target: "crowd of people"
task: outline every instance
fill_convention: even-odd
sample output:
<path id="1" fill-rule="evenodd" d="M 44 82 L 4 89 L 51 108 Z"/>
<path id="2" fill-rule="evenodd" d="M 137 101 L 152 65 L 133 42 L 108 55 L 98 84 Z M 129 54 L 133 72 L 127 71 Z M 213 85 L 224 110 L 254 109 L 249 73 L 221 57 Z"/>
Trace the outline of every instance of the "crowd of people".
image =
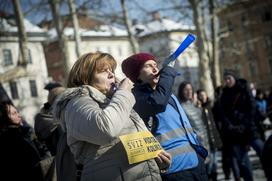
<path id="1" fill-rule="evenodd" d="M 272 144 L 272 135 L 268 139 L 264 131 L 269 128 L 262 122 L 268 117 L 271 121 L 272 96 L 259 89 L 255 90 L 246 80 L 238 77 L 236 72 L 232 70 L 224 70 L 224 84 L 216 89 L 214 101 L 209 98 L 203 89 L 194 90 L 193 86 L 188 80 L 181 83 L 176 96 L 171 92 L 178 72 L 173 67 L 167 66 L 159 70 L 156 57 L 149 53 L 142 53 L 134 54 L 122 61 L 122 71 L 127 77 L 120 81 L 114 74 L 117 62 L 110 54 L 99 52 L 83 54 L 74 64 L 67 80 L 67 86 L 63 86 L 57 83 L 50 83 L 44 88 L 49 91 L 48 100 L 35 117 L 34 129 L 25 122 L 11 102 L 0 102 L 0 140 L 1 144 L 0 155 L 1 179 L 16 180 L 20 179 L 31 180 L 75 181 L 104 180 L 135 180 L 196 181 L 217 181 L 217 152 L 222 151 L 222 161 L 225 178 L 229 179 L 232 171 L 235 181 L 243 180 L 248 181 L 254 181 L 252 168 L 248 153 L 251 148 L 255 150 L 261 162 L 268 181 L 272 181 Z M 137 133 L 144 138 L 146 131 L 152 134 L 151 138 L 159 142 L 161 148 L 157 154 L 151 157 L 143 155 L 141 160 L 130 163 L 131 154 L 125 149 L 127 145 L 119 138 Z M 144 147 L 141 142 L 137 142 L 139 154 L 143 153 Z"/>

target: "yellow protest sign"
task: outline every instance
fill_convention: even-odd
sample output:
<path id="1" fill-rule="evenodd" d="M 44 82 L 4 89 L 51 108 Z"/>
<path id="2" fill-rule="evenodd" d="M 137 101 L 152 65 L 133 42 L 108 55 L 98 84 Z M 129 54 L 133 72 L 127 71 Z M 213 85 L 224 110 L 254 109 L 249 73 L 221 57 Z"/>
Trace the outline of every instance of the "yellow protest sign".
<path id="1" fill-rule="evenodd" d="M 130 164 L 136 163 L 139 162 L 153 158 L 157 157 L 158 153 L 162 151 L 161 145 L 151 133 L 152 132 L 146 131 L 141 131 L 143 132 L 139 132 L 120 136 L 119 137 L 126 151 L 129 163 Z"/>

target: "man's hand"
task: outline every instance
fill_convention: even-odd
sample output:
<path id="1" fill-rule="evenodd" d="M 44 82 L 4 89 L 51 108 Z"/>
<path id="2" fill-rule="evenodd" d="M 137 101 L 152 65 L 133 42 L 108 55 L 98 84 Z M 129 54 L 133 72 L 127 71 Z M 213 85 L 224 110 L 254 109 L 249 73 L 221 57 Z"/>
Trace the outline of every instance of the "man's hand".
<path id="1" fill-rule="evenodd" d="M 158 157 L 155 158 L 156 161 L 159 168 L 162 174 L 163 173 L 167 172 L 167 171 L 170 166 L 172 161 L 172 158 L 170 154 L 165 151 L 163 151 L 158 154 Z"/>

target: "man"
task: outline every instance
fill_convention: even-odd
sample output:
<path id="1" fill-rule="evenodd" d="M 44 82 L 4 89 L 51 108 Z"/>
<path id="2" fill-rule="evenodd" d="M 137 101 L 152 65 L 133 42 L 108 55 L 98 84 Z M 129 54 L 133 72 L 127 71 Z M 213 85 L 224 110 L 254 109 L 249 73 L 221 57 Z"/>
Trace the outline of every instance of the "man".
<path id="1" fill-rule="evenodd" d="M 224 74 L 225 86 L 222 93 L 220 100 L 220 105 L 222 125 L 222 140 L 225 147 L 229 150 L 231 157 L 231 163 L 234 173 L 235 180 L 240 180 L 241 175 L 244 179 L 249 181 L 253 179 L 250 161 L 248 155 L 248 149 L 251 144 L 260 157 L 263 147 L 263 142 L 261 141 L 254 122 L 255 106 L 255 102 L 246 80 L 237 78 L 235 71 L 231 70 L 225 70 Z M 240 174 L 241 171 L 244 174 Z"/>
<path id="2" fill-rule="evenodd" d="M 122 69 L 126 76 L 129 78 L 135 83 L 132 91 L 135 96 L 136 100 L 134 108 L 161 144 L 164 149 L 172 155 L 172 163 L 169 169 L 166 173 L 162 173 L 163 180 L 174 180 L 203 181 L 207 180 L 207 176 L 205 167 L 204 160 L 207 155 L 207 151 L 200 145 L 196 135 L 186 115 L 177 98 L 172 93 L 172 88 L 177 72 L 173 68 L 168 66 L 162 69 L 158 76 L 159 70 L 155 58 L 152 54 L 146 53 L 139 53 L 129 57 L 122 62 Z"/>

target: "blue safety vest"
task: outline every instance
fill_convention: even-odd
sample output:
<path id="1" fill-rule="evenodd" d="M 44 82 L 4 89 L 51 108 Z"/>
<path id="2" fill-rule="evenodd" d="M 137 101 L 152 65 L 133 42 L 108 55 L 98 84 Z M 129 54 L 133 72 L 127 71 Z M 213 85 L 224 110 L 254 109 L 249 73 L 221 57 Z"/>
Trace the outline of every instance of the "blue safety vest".
<path id="1" fill-rule="evenodd" d="M 157 124 L 157 128 L 154 133 L 153 133 L 160 143 L 164 149 L 172 155 L 172 163 L 167 173 L 165 174 L 169 174 L 196 167 L 198 164 L 198 157 L 195 148 L 191 145 L 199 145 L 196 134 L 193 130 L 191 125 L 184 111 L 176 97 L 173 95 L 171 95 L 178 109 L 178 113 L 175 108 L 169 104 L 167 106 L 165 111 L 156 115 L 158 120 Z"/>

